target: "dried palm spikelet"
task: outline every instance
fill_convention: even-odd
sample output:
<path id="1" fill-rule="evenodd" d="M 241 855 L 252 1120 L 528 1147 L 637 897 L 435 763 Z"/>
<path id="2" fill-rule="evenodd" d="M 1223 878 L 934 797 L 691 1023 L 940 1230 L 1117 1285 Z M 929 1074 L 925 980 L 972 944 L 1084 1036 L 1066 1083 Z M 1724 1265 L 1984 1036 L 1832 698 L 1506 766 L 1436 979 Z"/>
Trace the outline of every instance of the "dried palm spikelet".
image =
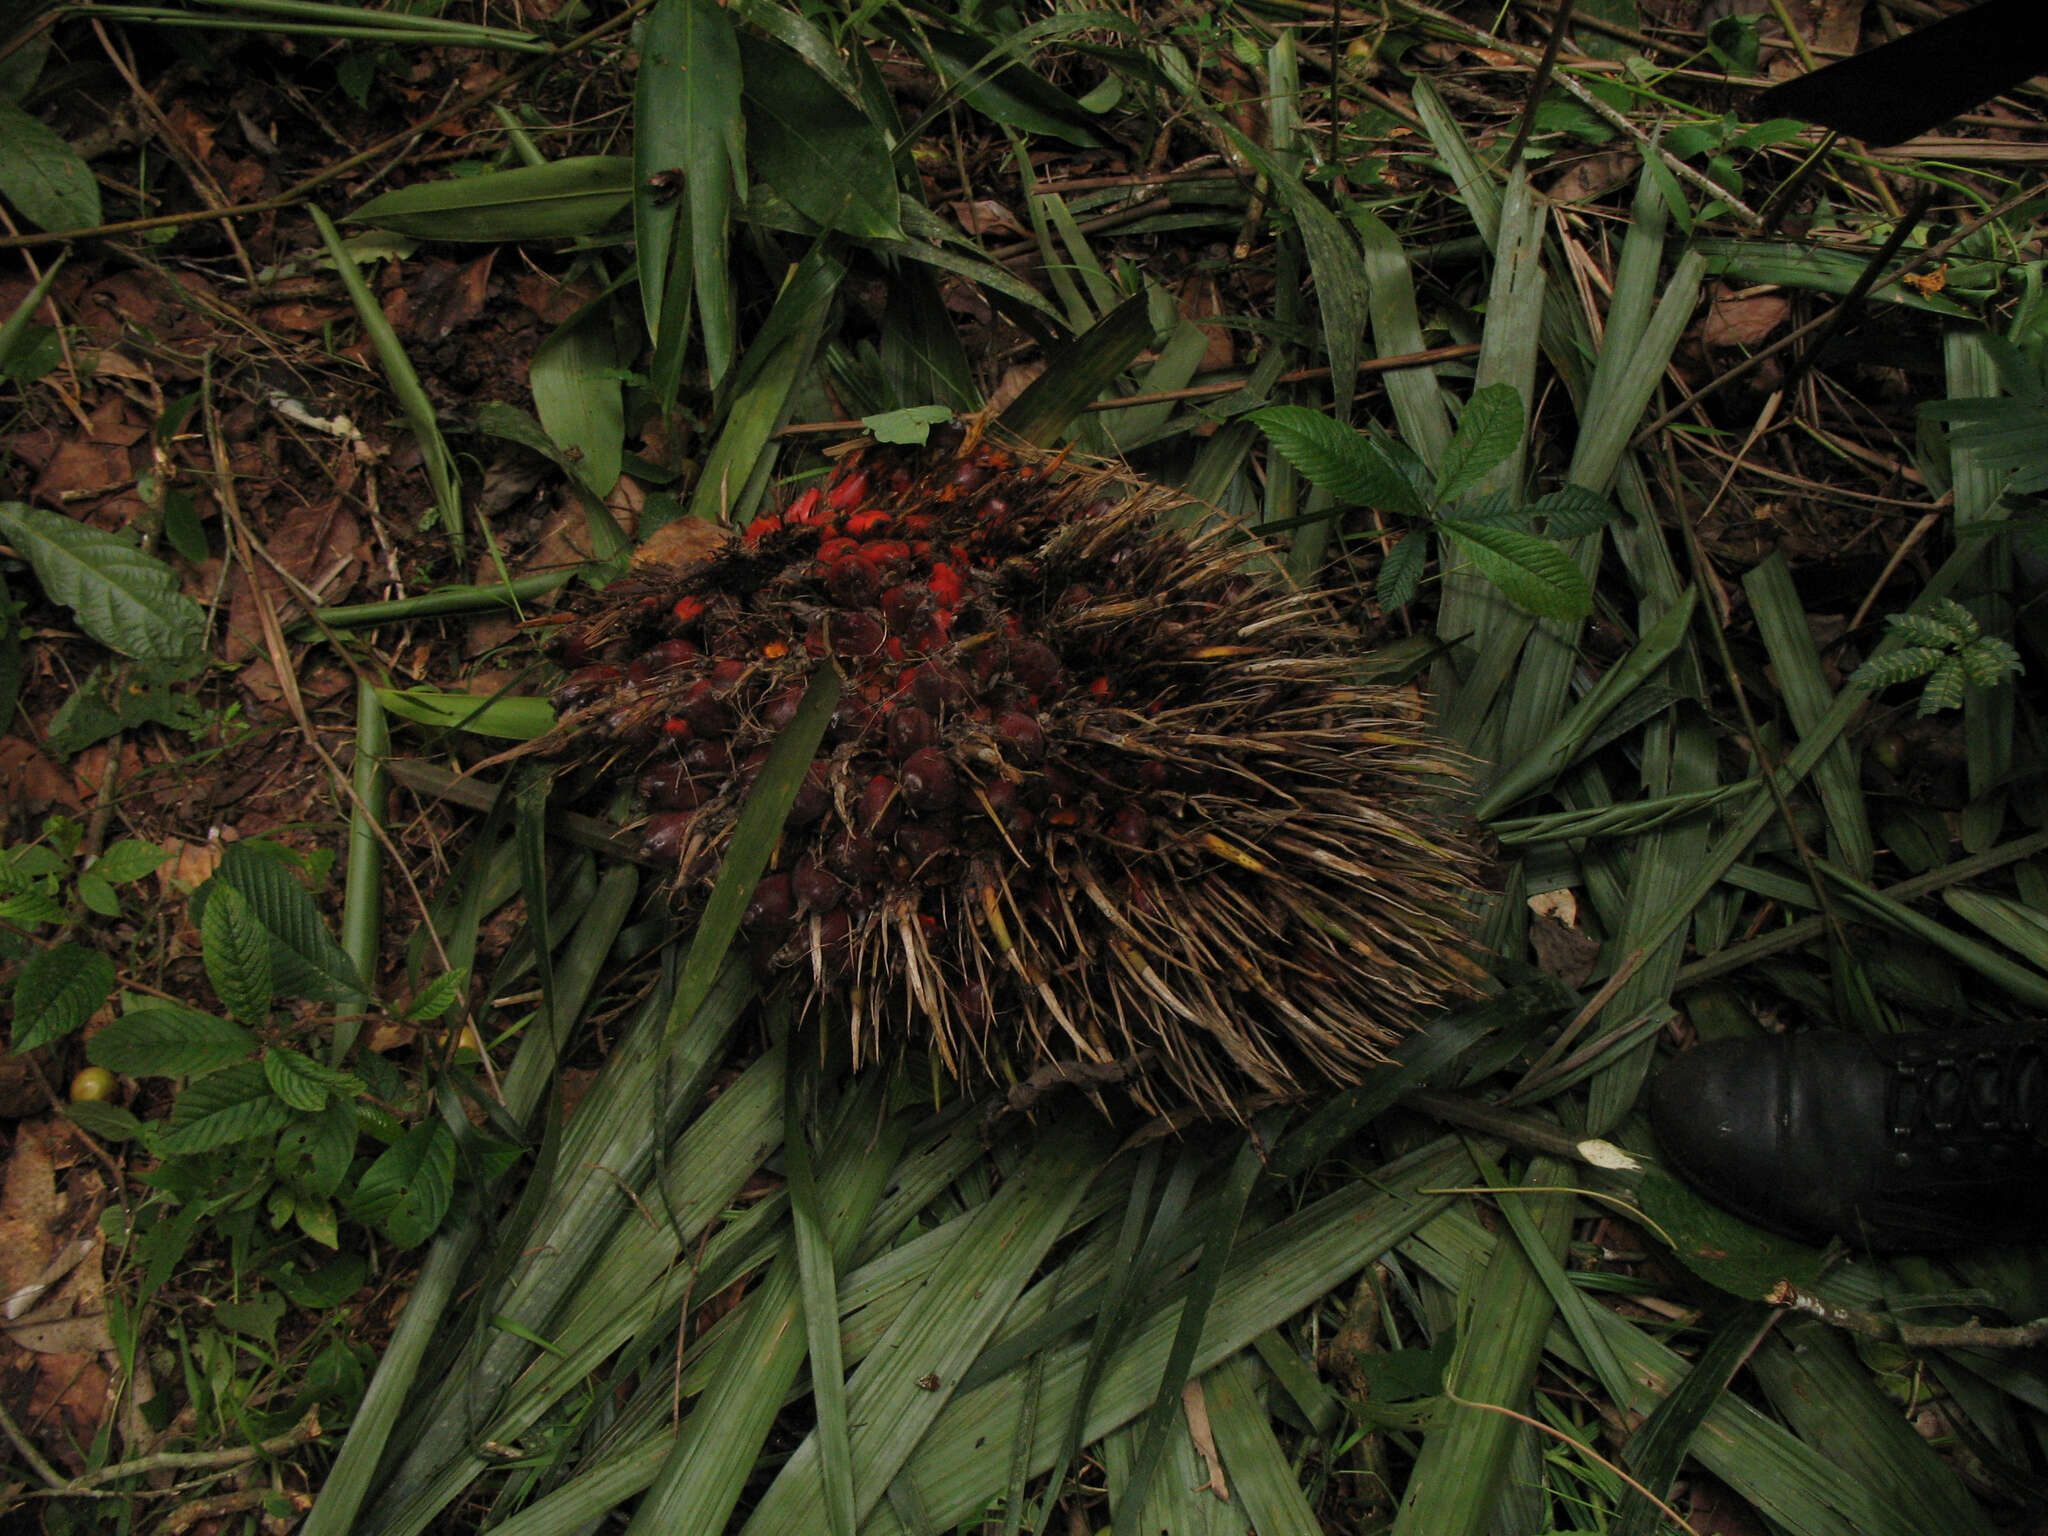
<path id="1" fill-rule="evenodd" d="M 840 668 L 844 692 L 746 916 L 755 962 L 848 1019 L 856 1062 L 893 1061 L 922 1045 L 959 1081 L 1119 1080 L 1148 1113 L 1225 1114 L 1359 1080 L 1406 1030 L 1480 980 L 1464 928 L 1484 858 L 1454 811 L 1458 760 L 1425 727 L 1410 693 L 1357 680 L 1358 641 L 1323 596 L 1290 586 L 1262 547 L 1227 525 L 1196 532 L 1186 497 L 1106 468 L 1085 470 L 967 438 L 954 426 L 922 452 L 866 447 L 843 458 L 830 478 L 687 567 L 641 573 L 608 589 L 561 637 L 556 747 L 638 775 L 646 850 L 673 863 L 682 900 L 707 893 L 752 777 L 819 666 Z"/>

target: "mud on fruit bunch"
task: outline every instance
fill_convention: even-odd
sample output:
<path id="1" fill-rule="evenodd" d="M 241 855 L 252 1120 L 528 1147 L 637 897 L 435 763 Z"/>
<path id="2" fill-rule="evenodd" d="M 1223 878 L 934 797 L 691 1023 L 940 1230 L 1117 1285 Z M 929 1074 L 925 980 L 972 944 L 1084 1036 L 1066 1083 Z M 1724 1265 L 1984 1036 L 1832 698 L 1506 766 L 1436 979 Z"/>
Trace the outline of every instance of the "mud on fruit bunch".
<path id="1" fill-rule="evenodd" d="M 1356 680 L 1357 639 L 1323 597 L 1291 587 L 1263 548 L 1226 525 L 1191 532 L 1201 510 L 1161 487 L 977 442 L 955 425 L 922 451 L 867 447 L 842 457 L 831 476 L 687 568 L 641 572 L 609 589 L 559 638 L 561 724 L 551 746 L 634 774 L 646 808 L 638 833 L 690 902 L 708 893 L 748 786 L 820 666 L 840 668 L 843 696 L 788 817 L 775 863 L 753 894 L 744 928 L 757 966 L 845 1021 L 862 1064 L 928 1050 L 967 1084 L 1116 1077 L 1147 1112 L 1242 1115 L 1248 1106 L 1357 1081 L 1404 1031 L 1443 1002 L 1471 994 L 1480 974 L 1463 934 L 1483 858 L 1455 812 L 1456 758 L 1427 731 L 1408 692 Z"/>

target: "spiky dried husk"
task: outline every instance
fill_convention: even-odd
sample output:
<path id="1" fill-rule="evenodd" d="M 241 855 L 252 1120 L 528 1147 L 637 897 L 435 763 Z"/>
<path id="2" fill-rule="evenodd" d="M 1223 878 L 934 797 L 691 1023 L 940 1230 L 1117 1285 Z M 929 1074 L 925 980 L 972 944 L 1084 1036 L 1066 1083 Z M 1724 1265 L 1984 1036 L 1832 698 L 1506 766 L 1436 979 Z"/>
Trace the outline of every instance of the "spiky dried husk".
<path id="1" fill-rule="evenodd" d="M 1358 639 L 1321 595 L 1291 587 L 1264 548 L 1170 492 L 1105 469 L 1079 470 L 960 439 L 924 456 L 871 448 L 842 462 L 830 482 L 688 568 L 642 574 L 607 591 L 565 641 L 564 721 L 552 744 L 633 768 L 657 803 L 642 829 L 651 849 L 675 858 L 681 899 L 701 899 L 716 871 L 753 772 L 817 666 L 839 666 L 846 693 L 748 916 L 757 964 L 848 1019 L 858 1062 L 891 1061 L 926 1047 L 957 1080 L 1008 1083 L 1070 1067 L 1092 1080 L 1122 1074 L 1133 1100 L 1152 1113 L 1241 1114 L 1244 1105 L 1357 1082 L 1409 1028 L 1480 981 L 1465 927 L 1485 858 L 1455 809 L 1459 761 L 1426 727 L 1411 693 L 1357 679 Z"/>

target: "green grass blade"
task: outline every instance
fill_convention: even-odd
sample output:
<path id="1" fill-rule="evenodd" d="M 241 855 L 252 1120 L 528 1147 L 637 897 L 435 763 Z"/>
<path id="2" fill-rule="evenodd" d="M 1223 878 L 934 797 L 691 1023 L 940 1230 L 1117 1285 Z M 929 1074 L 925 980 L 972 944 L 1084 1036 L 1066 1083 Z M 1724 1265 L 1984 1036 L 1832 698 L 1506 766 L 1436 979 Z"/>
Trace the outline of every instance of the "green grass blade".
<path id="1" fill-rule="evenodd" d="M 452 456 L 442 436 L 432 404 L 390 324 L 346 250 L 335 226 L 319 208 L 313 206 L 309 211 L 391 386 L 403 409 L 417 445 L 441 526 L 448 536 L 458 567 L 465 562 L 465 534 L 458 478 Z"/>
<path id="2" fill-rule="evenodd" d="M 1149 300 L 1143 293 L 1127 300 L 1052 356 L 1041 374 L 1001 414 L 998 421 L 1003 430 L 1028 444 L 1049 447 L 1153 339 Z"/>
<path id="3" fill-rule="evenodd" d="M 590 156 L 557 160 L 541 166 L 486 172 L 470 177 L 418 183 L 380 195 L 348 216 L 351 222 L 368 224 L 424 239 L 487 243 L 576 238 L 597 234 L 625 208 L 632 195 L 631 164 L 622 157 Z"/>
<path id="4" fill-rule="evenodd" d="M 697 301 L 709 373 L 715 386 L 733 364 L 735 325 L 727 252 L 730 216 L 741 171 L 742 73 L 737 41 L 725 12 L 710 0 L 660 0 L 647 20 L 641 44 L 641 65 L 635 89 L 634 200 L 636 245 L 645 320 L 658 348 L 653 372 L 660 376 L 671 370 L 685 339 L 673 322 L 681 312 L 668 293 L 670 283 L 688 283 Z M 673 187 L 674 172 L 681 172 L 683 187 Z"/>
<path id="5" fill-rule="evenodd" d="M 1030 1278 L 1103 1158 L 1102 1132 L 1091 1122 L 1051 1124 L 999 1191 L 969 1217 L 972 1229 L 943 1259 L 912 1304 L 869 1353 L 848 1383 L 848 1413 L 852 1425 L 857 1513 L 865 1520 L 952 1397 L 962 1375 Z M 744 1529 L 748 1536 L 823 1528 L 818 1439 L 812 1435 L 799 1447 L 765 1494 Z M 1000 1487 L 1006 1470 L 997 1456 L 987 1469 Z"/>
<path id="6" fill-rule="evenodd" d="M 1322 1529 L 1257 1394 L 1257 1367 L 1253 1356 L 1242 1352 L 1219 1365 L 1203 1379 L 1208 1416 L 1228 1474 L 1232 1496 L 1241 1506 L 1259 1536 L 1322 1536 Z"/>
<path id="7" fill-rule="evenodd" d="M 1768 652 L 1782 698 L 1793 725 L 1802 736 L 1821 722 L 1834 698 L 1826 682 L 1810 625 L 1783 556 L 1775 553 L 1744 576 L 1743 583 L 1758 630 Z M 1858 879 L 1869 880 L 1875 867 L 1875 844 L 1855 760 L 1847 740 L 1836 739 L 1814 768 L 1813 785 L 1828 819 L 1830 858 Z"/>
<path id="8" fill-rule="evenodd" d="M 1690 1443 L 1701 1428 L 1711 1408 L 1781 1313 L 1761 1303 L 1751 1302 L 1733 1306 L 1697 1357 L 1683 1381 L 1661 1401 L 1627 1443 L 1626 1460 L 1635 1475 L 1656 1498 L 1665 1498 L 1678 1475 Z M 1612 1536 L 1657 1536 L 1664 1518 L 1652 1499 L 1634 1488 L 1625 1491 Z"/>
<path id="9" fill-rule="evenodd" d="M 1523 1412 L 1554 1309 L 1540 1279 L 1519 1242 L 1499 1242 L 1461 1309 L 1460 1340 L 1444 1385 L 1451 1402 L 1438 1426 L 1427 1433 L 1392 1529 L 1395 1536 L 1483 1536 L 1498 1494 L 1518 1422 L 1486 1404 Z M 1574 1201 L 1568 1196 L 1530 1195 L 1525 1206 L 1543 1244 L 1557 1258 L 1569 1233 Z M 1541 1161 L 1531 1169 L 1527 1182 L 1549 1184 L 1556 1180 Z"/>

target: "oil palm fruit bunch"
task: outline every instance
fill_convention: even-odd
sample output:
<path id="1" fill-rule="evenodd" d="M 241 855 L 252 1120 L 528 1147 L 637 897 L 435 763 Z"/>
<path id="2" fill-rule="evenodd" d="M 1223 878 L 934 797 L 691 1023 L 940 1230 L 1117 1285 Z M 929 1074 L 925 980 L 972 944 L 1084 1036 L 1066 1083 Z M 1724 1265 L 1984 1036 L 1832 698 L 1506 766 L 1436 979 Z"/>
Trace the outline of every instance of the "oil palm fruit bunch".
<path id="1" fill-rule="evenodd" d="M 1290 585 L 1266 548 L 1163 487 L 997 445 L 952 425 L 923 449 L 856 448 L 826 479 L 692 563 L 619 581 L 559 633 L 556 750 L 635 777 L 646 810 L 637 832 L 689 903 L 708 893 L 750 782 L 820 666 L 841 670 L 841 700 L 787 817 L 775 863 L 753 894 L 744 927 L 757 965 L 846 1022 L 859 1064 L 927 1051 L 955 1080 L 1009 1085 L 1116 1082 L 1152 1115 L 1229 1115 L 1360 1079 L 1427 1012 L 1473 992 L 1481 974 L 1463 930 L 1485 859 L 1456 812 L 1457 758 L 1428 732 L 1410 693 L 1357 677 L 1358 641 L 1323 596 Z"/>

